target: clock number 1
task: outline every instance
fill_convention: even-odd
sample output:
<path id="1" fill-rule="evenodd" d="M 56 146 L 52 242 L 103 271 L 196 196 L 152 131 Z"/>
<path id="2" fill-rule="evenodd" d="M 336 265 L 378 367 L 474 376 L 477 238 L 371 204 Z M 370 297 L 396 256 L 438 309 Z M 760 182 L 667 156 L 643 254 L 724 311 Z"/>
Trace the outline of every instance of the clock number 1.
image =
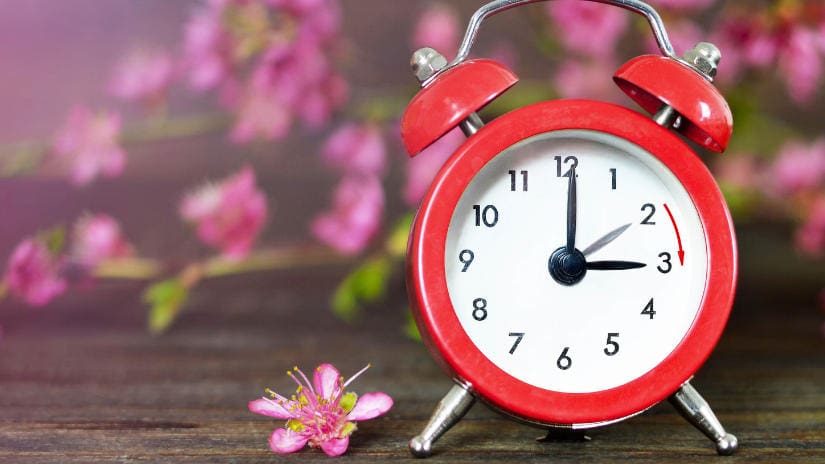
<path id="1" fill-rule="evenodd" d="M 617 169 L 615 168 L 610 168 L 609 171 L 611 174 L 611 189 L 616 191 L 617 187 Z"/>
<path id="2" fill-rule="evenodd" d="M 558 368 L 562 370 L 568 370 L 572 365 L 572 359 L 568 355 L 569 347 L 565 347 L 558 358 L 556 363 Z"/>

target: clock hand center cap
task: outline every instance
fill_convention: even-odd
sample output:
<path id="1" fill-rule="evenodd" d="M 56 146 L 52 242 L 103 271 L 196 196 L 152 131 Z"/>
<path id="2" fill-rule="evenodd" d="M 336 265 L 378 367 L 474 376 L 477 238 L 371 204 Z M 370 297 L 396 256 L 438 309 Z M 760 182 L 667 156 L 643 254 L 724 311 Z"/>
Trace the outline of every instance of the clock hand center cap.
<path id="1" fill-rule="evenodd" d="M 552 278 L 557 282 L 561 284 L 570 286 L 575 284 L 582 280 L 587 271 L 586 266 L 587 264 L 585 256 L 577 249 L 570 250 L 565 247 L 560 247 L 553 252 L 548 261 L 548 269 Z"/>

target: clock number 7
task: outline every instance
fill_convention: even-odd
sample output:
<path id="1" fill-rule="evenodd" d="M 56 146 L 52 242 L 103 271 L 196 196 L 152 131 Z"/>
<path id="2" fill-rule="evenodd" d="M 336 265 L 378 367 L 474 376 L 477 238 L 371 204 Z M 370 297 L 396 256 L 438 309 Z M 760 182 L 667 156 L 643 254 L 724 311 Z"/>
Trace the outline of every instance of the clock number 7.
<path id="1" fill-rule="evenodd" d="M 513 354 L 521 342 L 524 337 L 525 333 L 521 333 L 511 332 L 507 335 L 511 337 L 516 337 L 516 339 L 513 344 L 510 350 L 509 349 L 509 354 Z"/>

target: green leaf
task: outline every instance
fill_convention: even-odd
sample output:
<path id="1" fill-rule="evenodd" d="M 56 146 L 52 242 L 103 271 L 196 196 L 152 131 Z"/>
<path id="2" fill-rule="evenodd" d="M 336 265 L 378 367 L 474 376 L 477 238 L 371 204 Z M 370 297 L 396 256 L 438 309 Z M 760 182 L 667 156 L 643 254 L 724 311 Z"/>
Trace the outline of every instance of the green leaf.
<path id="1" fill-rule="evenodd" d="M 151 285 L 143 294 L 143 299 L 150 307 L 148 318 L 148 328 L 151 333 L 156 334 L 162 333 L 168 329 L 174 321 L 188 297 L 189 290 L 177 279 L 169 279 Z"/>
<path id="2" fill-rule="evenodd" d="M 359 317 L 364 304 L 374 303 L 384 297 L 389 276 L 391 272 L 391 263 L 387 256 L 384 256 L 368 260 L 346 277 L 338 287 L 332 296 L 331 303 L 334 314 L 346 321 L 351 322 Z"/>
<path id="3" fill-rule="evenodd" d="M 403 257 L 406 253 L 408 239 L 415 215 L 412 213 L 407 213 L 394 226 L 386 242 L 386 248 L 392 257 Z"/>
<path id="4" fill-rule="evenodd" d="M 407 312 L 407 321 L 403 328 L 403 331 L 406 336 L 411 339 L 420 342 L 422 341 L 421 335 L 416 324 L 411 311 L 408 307 Z"/>
<path id="5" fill-rule="evenodd" d="M 38 235 L 38 239 L 44 243 L 52 256 L 56 256 L 60 254 L 65 245 L 66 235 L 65 227 L 61 226 L 56 226 L 52 228 L 42 231 Z"/>

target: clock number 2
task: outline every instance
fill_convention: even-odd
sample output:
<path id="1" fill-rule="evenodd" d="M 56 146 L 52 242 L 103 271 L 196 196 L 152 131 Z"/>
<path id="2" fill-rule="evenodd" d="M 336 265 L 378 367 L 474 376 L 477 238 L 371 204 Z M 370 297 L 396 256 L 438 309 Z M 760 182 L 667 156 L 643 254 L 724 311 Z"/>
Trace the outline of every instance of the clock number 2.
<path id="1" fill-rule="evenodd" d="M 559 369 L 564 370 L 568 370 L 572 365 L 572 359 L 568 355 L 570 347 L 565 347 L 558 358 L 556 364 Z"/>
<path id="2" fill-rule="evenodd" d="M 473 302 L 473 308 L 472 317 L 477 321 L 484 321 L 487 317 L 487 300 L 483 298 L 476 298 Z"/>
<path id="3" fill-rule="evenodd" d="M 654 225 L 657 223 L 651 220 L 657 210 L 653 204 L 648 203 L 641 206 L 641 211 L 649 210 L 649 213 L 641 222 L 642 225 Z"/>

